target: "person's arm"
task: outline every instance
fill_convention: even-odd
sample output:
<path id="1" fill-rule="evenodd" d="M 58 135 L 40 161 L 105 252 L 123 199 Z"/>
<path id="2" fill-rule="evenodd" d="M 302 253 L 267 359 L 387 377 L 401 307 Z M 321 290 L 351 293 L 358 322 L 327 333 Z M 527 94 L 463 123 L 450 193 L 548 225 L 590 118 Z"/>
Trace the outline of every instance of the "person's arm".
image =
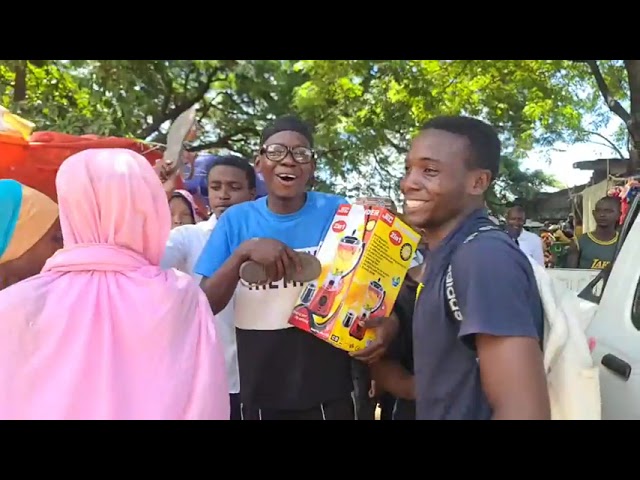
<path id="1" fill-rule="evenodd" d="M 391 359 L 385 358 L 369 366 L 372 378 L 376 383 L 376 386 L 388 392 L 395 397 L 410 400 L 415 400 L 415 384 L 413 375 L 406 370 L 400 363 Z"/>
<path id="2" fill-rule="evenodd" d="M 231 300 L 236 289 L 239 278 L 240 267 L 248 258 L 239 247 L 223 264 L 211 277 L 203 277 L 200 285 L 208 298 L 212 311 L 216 315 L 226 307 Z"/>
<path id="3" fill-rule="evenodd" d="M 550 407 L 542 354 L 538 340 L 528 337 L 498 336 L 478 333 L 474 336 L 480 367 L 480 372 L 483 389 L 492 408 L 494 420 L 550 420 Z"/>
<path id="4" fill-rule="evenodd" d="M 534 311 L 530 297 L 531 285 L 535 280 L 531 265 L 500 239 L 479 237 L 460 248 L 452 262 L 454 285 L 459 307 L 463 316 L 459 336 L 470 348 L 475 349 L 478 358 L 482 387 L 493 411 L 493 419 L 550 419 L 550 407 L 539 334 L 536 326 L 542 322 L 541 311 Z"/>
<path id="5" fill-rule="evenodd" d="M 202 276 L 201 287 L 209 300 L 212 310 L 216 314 L 223 310 L 228 304 L 232 298 L 240 278 L 240 269 L 243 263 L 250 260 L 260 264 L 264 267 L 269 281 L 278 281 L 296 270 L 300 271 L 302 267 L 299 259 L 294 250 L 277 240 L 266 238 L 255 238 L 244 241 L 235 249 L 230 240 L 230 227 L 237 219 L 233 217 L 234 213 L 231 208 L 220 218 L 204 248 L 194 270 L 198 274 Z"/>
<path id="6" fill-rule="evenodd" d="M 188 249 L 188 243 L 185 238 L 183 227 L 178 227 L 171 230 L 162 259 L 159 266 L 163 269 L 168 269 L 172 268 L 181 269 L 185 266 L 187 247 Z"/>
<path id="7" fill-rule="evenodd" d="M 415 400 L 415 387 L 414 376 L 401 364 L 401 359 L 410 356 L 409 346 L 412 342 L 412 326 L 411 317 L 413 313 L 413 304 L 415 300 L 414 290 L 408 286 L 406 282 L 412 282 L 412 272 L 415 276 L 417 271 L 422 269 L 423 265 L 411 268 L 394 304 L 393 315 L 398 319 L 399 327 L 398 334 L 390 343 L 382 359 L 370 365 L 372 379 L 376 382 L 376 386 L 398 398 L 409 400 Z"/>
<path id="8" fill-rule="evenodd" d="M 577 242 L 575 238 L 570 241 L 569 250 L 567 257 L 567 268 L 575 269 L 579 268 L 580 254 L 580 250 L 578 240 Z"/>
<path id="9" fill-rule="evenodd" d="M 535 261 L 539 264 L 544 267 L 545 263 L 544 258 L 544 246 L 542 240 L 538 235 L 532 234 L 534 238 L 536 247 L 532 255 Z"/>
<path id="10" fill-rule="evenodd" d="M 399 330 L 399 320 L 396 314 L 392 313 L 389 317 L 369 317 L 362 322 L 366 329 L 375 329 L 376 335 L 374 340 L 367 346 L 363 349 L 355 352 L 349 352 L 350 356 L 367 364 L 371 364 L 378 361 L 383 357 L 392 341 L 396 338 Z"/>
<path id="11" fill-rule="evenodd" d="M 163 185 L 164 190 L 168 200 L 170 199 L 177 186 L 178 170 L 176 169 L 172 170 L 170 166 L 163 159 L 159 159 L 154 166 L 154 169 L 158 175 Z"/>
<path id="12" fill-rule="evenodd" d="M 237 248 L 232 254 L 228 234 L 228 223 L 224 214 L 220 218 L 212 232 L 194 268 L 194 272 L 202 276 L 201 287 L 207 297 L 212 310 L 216 315 L 225 308 L 231 299 L 239 281 L 239 268 L 247 258 L 243 249 Z"/>

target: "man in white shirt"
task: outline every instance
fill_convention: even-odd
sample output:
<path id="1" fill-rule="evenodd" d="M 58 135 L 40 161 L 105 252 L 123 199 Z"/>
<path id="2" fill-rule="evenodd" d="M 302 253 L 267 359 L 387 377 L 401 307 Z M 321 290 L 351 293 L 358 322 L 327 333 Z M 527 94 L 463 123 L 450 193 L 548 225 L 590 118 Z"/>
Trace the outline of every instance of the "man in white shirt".
<path id="1" fill-rule="evenodd" d="M 209 219 L 193 225 L 185 225 L 174 228 L 171 232 L 161 264 L 164 269 L 175 268 L 192 276 L 199 283 L 202 277 L 194 272 L 195 265 L 219 218 L 230 206 L 255 199 L 256 187 L 256 174 L 248 160 L 237 156 L 220 156 L 212 165 L 207 175 L 209 206 L 212 213 Z M 234 313 L 234 304 L 232 300 L 216 317 L 216 329 L 225 348 L 231 407 L 231 420 L 240 420 L 239 380 Z"/>
<path id="2" fill-rule="evenodd" d="M 539 236 L 525 230 L 524 227 L 526 220 L 526 213 L 522 206 L 517 205 L 512 207 L 508 210 L 506 219 L 510 232 L 518 243 L 521 250 L 541 265 L 544 266 L 544 255 L 542 239 Z"/>

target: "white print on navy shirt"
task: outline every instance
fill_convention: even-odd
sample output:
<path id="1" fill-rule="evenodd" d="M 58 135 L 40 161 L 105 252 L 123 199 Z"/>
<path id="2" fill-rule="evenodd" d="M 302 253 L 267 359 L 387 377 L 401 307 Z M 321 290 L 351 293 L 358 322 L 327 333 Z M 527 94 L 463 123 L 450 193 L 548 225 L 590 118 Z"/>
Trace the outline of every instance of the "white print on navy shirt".
<path id="1" fill-rule="evenodd" d="M 457 298 L 455 292 L 452 273 L 452 269 L 451 265 L 449 265 L 445 279 L 445 286 L 446 298 L 450 312 L 454 317 L 457 320 L 461 322 L 463 321 L 463 316 L 459 307 Z M 477 356 L 475 361 L 479 363 L 479 359 Z"/>
<path id="2" fill-rule="evenodd" d="M 454 317 L 457 320 L 461 322 L 463 321 L 463 316 L 460 309 L 458 305 L 458 301 L 455 292 L 454 285 L 452 273 L 452 267 L 453 266 L 449 265 L 445 279 L 445 288 L 446 298 L 450 312 Z M 476 362 L 479 363 L 479 359 L 480 358 L 476 357 Z"/>
<path id="3" fill-rule="evenodd" d="M 452 268 L 449 264 L 446 275 L 445 280 L 445 288 L 446 300 L 448 304 L 449 309 L 454 318 L 459 321 L 463 321 L 463 317 L 460 309 L 458 305 L 458 301 L 455 293 L 452 272 Z"/>
<path id="4" fill-rule="evenodd" d="M 286 282 L 280 281 L 261 286 L 250 285 L 240 281 L 236 290 L 235 309 L 235 319 L 236 327 L 245 330 L 276 330 L 292 328 L 288 321 L 305 284 L 298 282 Z M 310 253 L 315 255 L 319 246 L 307 248 L 296 249 L 294 250 Z"/>

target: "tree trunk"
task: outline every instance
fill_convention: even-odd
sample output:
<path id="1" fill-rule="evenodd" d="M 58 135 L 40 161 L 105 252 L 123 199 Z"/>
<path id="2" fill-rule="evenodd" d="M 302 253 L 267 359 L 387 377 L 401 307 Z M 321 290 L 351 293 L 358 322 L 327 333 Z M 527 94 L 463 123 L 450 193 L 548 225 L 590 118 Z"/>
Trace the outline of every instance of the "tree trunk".
<path id="1" fill-rule="evenodd" d="M 27 64 L 27 60 L 18 60 L 14 71 L 15 75 L 14 84 L 13 99 L 13 103 L 18 103 L 22 101 L 26 98 L 26 86 Z"/>
<path id="2" fill-rule="evenodd" d="M 627 167 L 627 174 L 634 174 L 640 164 L 639 158 L 640 144 L 640 60 L 623 60 L 627 73 L 628 81 L 630 92 L 630 110 L 628 111 L 613 97 L 605 79 L 598 65 L 598 60 L 578 60 L 588 65 L 593 75 L 599 90 L 608 108 L 622 120 L 626 127 L 630 138 L 629 147 L 629 161 Z"/>

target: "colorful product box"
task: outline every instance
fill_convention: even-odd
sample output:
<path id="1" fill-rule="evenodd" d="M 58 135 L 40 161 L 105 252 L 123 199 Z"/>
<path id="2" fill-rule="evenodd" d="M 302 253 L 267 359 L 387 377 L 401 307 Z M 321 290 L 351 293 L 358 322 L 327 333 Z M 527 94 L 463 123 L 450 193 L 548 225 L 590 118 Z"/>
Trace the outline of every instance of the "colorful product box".
<path id="1" fill-rule="evenodd" d="M 366 318 L 389 317 L 420 239 L 419 235 L 386 208 L 379 206 L 341 205 L 317 254 L 322 266 L 322 272 L 319 278 L 307 284 L 300 296 L 289 321 L 291 325 L 311 333 L 343 350 L 356 351 L 363 349 L 375 338 L 375 331 L 364 328 L 362 323 Z"/>

